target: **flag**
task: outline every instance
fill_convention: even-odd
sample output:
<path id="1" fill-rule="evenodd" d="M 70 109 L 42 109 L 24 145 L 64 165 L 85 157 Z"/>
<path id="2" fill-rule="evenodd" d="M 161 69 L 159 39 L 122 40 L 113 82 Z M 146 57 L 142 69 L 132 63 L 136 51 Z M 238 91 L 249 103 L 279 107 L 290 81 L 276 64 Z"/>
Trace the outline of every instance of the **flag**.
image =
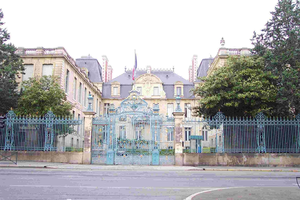
<path id="1" fill-rule="evenodd" d="M 135 52 L 135 65 L 133 69 L 132 76 L 132 80 L 134 80 L 136 75 L 137 63 L 137 57 Z"/>

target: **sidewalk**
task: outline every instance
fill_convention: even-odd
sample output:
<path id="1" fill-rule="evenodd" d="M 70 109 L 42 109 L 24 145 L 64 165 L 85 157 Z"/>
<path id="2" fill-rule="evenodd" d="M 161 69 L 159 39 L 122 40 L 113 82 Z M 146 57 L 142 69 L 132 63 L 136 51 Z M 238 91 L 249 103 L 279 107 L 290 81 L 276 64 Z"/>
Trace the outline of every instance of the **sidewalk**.
<path id="1" fill-rule="evenodd" d="M 18 161 L 17 165 L 7 161 L 0 161 L 0 168 L 36 168 L 59 169 L 82 170 L 142 170 L 140 171 L 147 170 L 172 171 L 230 171 L 245 171 L 268 172 L 300 172 L 300 168 L 286 167 L 249 167 L 227 166 L 170 166 L 158 166 L 136 165 L 96 165 L 72 164 L 58 163 L 38 162 L 22 161 Z"/>

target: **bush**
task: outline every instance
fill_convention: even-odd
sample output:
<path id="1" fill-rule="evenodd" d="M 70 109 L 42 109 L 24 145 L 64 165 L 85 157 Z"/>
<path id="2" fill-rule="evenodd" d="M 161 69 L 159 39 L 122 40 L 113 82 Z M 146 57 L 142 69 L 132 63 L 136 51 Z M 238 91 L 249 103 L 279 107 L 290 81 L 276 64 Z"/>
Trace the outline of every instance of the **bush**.
<path id="1" fill-rule="evenodd" d="M 83 148 L 78 148 L 70 147 L 66 147 L 65 151 L 68 152 L 83 152 Z"/>

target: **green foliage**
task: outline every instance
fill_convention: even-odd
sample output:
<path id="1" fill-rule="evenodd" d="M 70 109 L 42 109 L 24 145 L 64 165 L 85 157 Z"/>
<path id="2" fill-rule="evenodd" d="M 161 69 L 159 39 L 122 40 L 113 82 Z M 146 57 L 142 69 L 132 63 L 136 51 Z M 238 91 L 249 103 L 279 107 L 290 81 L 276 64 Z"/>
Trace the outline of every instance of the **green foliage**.
<path id="1" fill-rule="evenodd" d="M 200 106 L 195 108 L 195 112 L 199 115 L 211 116 L 216 114 L 218 111 L 222 111 L 227 116 L 243 116 L 256 115 L 258 112 L 263 111 L 271 115 L 276 99 L 277 90 L 273 83 L 277 80 L 277 77 L 268 72 L 263 71 L 264 69 L 264 62 L 263 58 L 253 56 L 251 57 L 229 57 L 226 65 L 216 70 L 214 74 L 208 77 L 202 78 L 203 83 L 198 87 L 193 90 L 194 94 L 200 97 Z"/>
<path id="2" fill-rule="evenodd" d="M 175 150 L 173 149 L 161 149 L 160 151 L 160 155 L 166 156 L 170 155 L 174 155 L 175 154 Z"/>
<path id="3" fill-rule="evenodd" d="M 265 71 L 270 71 L 278 77 L 277 84 L 278 88 L 277 99 L 276 115 L 294 116 L 300 112 L 299 101 L 300 103 L 300 83 L 299 79 L 300 73 L 300 17 L 299 0 L 280 0 L 275 8 L 275 12 L 271 12 L 272 18 L 267 23 L 261 34 L 256 34 L 255 32 L 252 40 L 253 46 L 254 44 L 253 54 L 261 56 L 265 58 Z"/>
<path id="4" fill-rule="evenodd" d="M 78 148 L 70 147 L 66 147 L 65 151 L 68 152 L 83 152 L 83 148 Z"/>
<path id="5" fill-rule="evenodd" d="M 18 84 L 16 80 L 18 73 L 23 73 L 24 69 L 23 64 L 22 66 L 22 61 L 19 56 L 15 54 L 16 49 L 14 45 L 10 44 L 7 44 L 7 42 L 10 38 L 10 35 L 5 28 L 1 28 L 4 24 L 2 21 L 3 13 L 0 8 L 0 103 L 0 114 L 6 114 L 9 110 L 12 106 L 12 108 L 16 107 L 19 95 L 17 90 Z"/>
<path id="6" fill-rule="evenodd" d="M 36 115 L 43 116 L 50 110 L 57 116 L 69 116 L 72 106 L 69 102 L 66 102 L 66 96 L 64 92 L 60 87 L 58 83 L 56 78 L 49 76 L 44 76 L 39 79 L 37 78 L 32 78 L 28 81 L 25 81 L 22 83 L 23 91 L 20 98 L 18 102 L 18 107 L 16 111 L 17 115 Z"/>

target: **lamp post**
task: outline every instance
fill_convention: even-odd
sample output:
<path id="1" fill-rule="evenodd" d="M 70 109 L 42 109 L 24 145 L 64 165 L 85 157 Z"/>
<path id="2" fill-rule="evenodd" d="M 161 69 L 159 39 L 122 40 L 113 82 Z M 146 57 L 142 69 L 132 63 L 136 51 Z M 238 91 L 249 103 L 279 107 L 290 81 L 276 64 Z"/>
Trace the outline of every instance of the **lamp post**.
<path id="1" fill-rule="evenodd" d="M 93 109 L 93 96 L 92 98 L 91 94 L 89 94 L 88 99 L 88 106 L 87 111 L 91 111 L 92 113 Z"/>
<path id="2" fill-rule="evenodd" d="M 177 106 L 175 111 L 178 112 L 182 112 L 181 108 L 180 107 L 180 102 L 181 98 L 178 94 L 176 97 L 176 100 Z"/>

